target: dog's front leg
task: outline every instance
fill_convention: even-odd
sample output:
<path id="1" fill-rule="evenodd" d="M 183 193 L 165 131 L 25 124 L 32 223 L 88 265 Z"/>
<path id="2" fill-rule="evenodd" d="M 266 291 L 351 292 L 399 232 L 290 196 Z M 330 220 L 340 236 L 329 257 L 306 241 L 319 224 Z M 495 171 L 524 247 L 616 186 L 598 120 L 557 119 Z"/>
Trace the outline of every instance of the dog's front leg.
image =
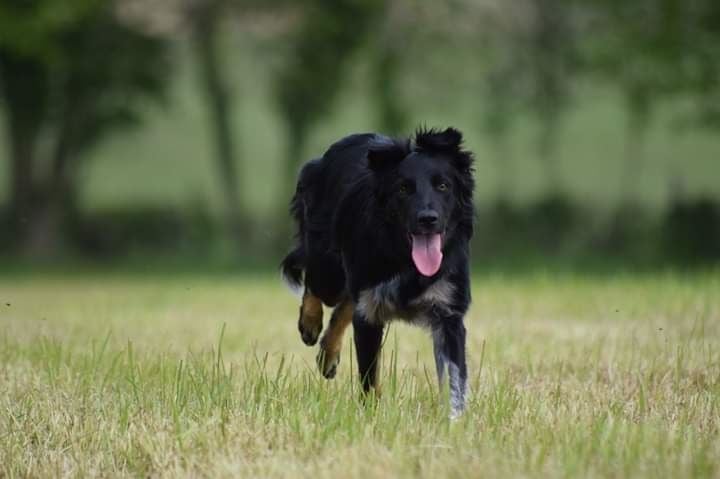
<path id="1" fill-rule="evenodd" d="M 442 319 L 433 331 L 433 338 L 435 353 L 436 365 L 438 372 L 438 378 L 442 388 L 444 376 L 445 361 L 447 365 L 449 381 L 450 404 L 451 410 L 450 417 L 454 419 L 460 416 L 465 409 L 467 385 L 467 370 L 465 349 L 466 337 L 466 332 L 461 315 L 451 315 Z"/>
<path id="2" fill-rule="evenodd" d="M 443 330 L 439 328 L 433 330 L 432 334 L 433 344 L 433 349 L 439 388 L 442 393 L 443 390 L 446 370 L 447 362 L 447 355 L 445 345 L 445 340 L 444 338 L 445 334 Z"/>
<path id="3" fill-rule="evenodd" d="M 321 300 L 317 297 L 306 287 L 303 294 L 302 301 L 299 312 L 298 327 L 302 339 L 305 344 L 309 346 L 315 345 L 323 328 L 323 309 Z"/>
<path id="4" fill-rule="evenodd" d="M 363 393 L 367 393 L 372 389 L 378 396 L 380 392 L 378 381 L 378 372 L 383 335 L 384 323 L 379 323 L 369 322 L 367 317 L 363 313 L 356 310 L 353 319 L 354 341 L 355 345 L 360 379 Z"/>
<path id="5" fill-rule="evenodd" d="M 325 333 L 320 341 L 320 348 L 316 360 L 321 373 L 326 379 L 330 379 L 334 378 L 337 371 L 337 367 L 340 362 L 340 353 L 342 349 L 342 342 L 345 335 L 345 331 L 352 322 L 353 312 L 355 308 L 355 304 L 349 299 L 342 300 L 335 308 Z"/>
<path id="6" fill-rule="evenodd" d="M 352 322 L 354 308 L 354 304 L 351 300 L 347 299 L 339 304 L 333 311 L 329 324 L 320 342 L 320 348 L 316 360 L 320 371 L 326 379 L 331 379 L 335 376 L 340 359 L 342 343 L 346 329 Z"/>

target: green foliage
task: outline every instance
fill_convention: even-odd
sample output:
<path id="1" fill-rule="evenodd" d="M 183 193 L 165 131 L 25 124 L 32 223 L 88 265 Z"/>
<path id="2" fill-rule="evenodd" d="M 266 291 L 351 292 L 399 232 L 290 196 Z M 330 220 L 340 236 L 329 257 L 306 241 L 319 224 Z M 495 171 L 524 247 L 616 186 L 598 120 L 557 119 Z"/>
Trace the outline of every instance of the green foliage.
<path id="1" fill-rule="evenodd" d="M 318 119 L 327 114 L 343 83 L 344 75 L 355 51 L 366 36 L 383 0 L 308 0 L 304 3 L 300 23 L 291 39 L 291 46 L 285 66 L 278 72 L 277 85 L 277 95 L 281 110 L 290 131 L 291 139 L 300 142 Z"/>
<path id="2" fill-rule="evenodd" d="M 531 79 L 530 92 L 530 109 L 543 121 L 553 122 L 560 112 L 566 109 L 569 101 L 572 76 L 577 69 L 576 49 L 578 41 L 575 30 L 575 19 L 572 15 L 573 11 L 567 3 L 560 0 L 532 0 L 532 17 L 522 45 L 527 63 L 526 70 Z"/>
<path id="3" fill-rule="evenodd" d="M 76 136 L 72 138 L 74 149 L 78 153 L 118 126 L 132 124 L 138 120 L 138 100 L 144 98 L 153 99 L 162 97 L 170 68 L 166 45 L 160 39 L 146 35 L 120 22 L 107 11 L 100 11 L 97 15 L 77 24 L 62 35 L 59 40 L 59 48 L 66 54 L 66 59 L 58 69 L 57 74 L 65 96 L 64 101 L 76 122 L 75 127 Z"/>
<path id="4" fill-rule="evenodd" d="M 381 132 L 392 135 L 403 135 L 413 126 L 402 99 L 401 70 L 406 65 L 402 60 L 402 53 L 397 45 L 377 45 L 373 60 L 372 70 L 373 82 L 373 93 L 376 98 L 376 102 L 378 113 L 378 124 Z"/>
<path id="5" fill-rule="evenodd" d="M 52 61 L 66 56 L 61 47 L 56 43 L 59 36 L 78 23 L 92 16 L 108 0 L 74 0 L 69 2 L 61 0 L 4 0 L 0 5 L 0 48 L 9 49 L 24 57 L 31 57 L 39 60 Z"/>
<path id="6" fill-rule="evenodd" d="M 698 98 L 696 119 L 710 119 L 719 102 L 707 99 L 718 98 L 720 81 L 720 7 L 713 0 L 644 0 L 629 2 L 619 0 L 583 2 L 594 21 L 583 46 L 586 66 L 604 80 L 616 84 L 625 94 L 628 109 L 635 117 L 635 122 L 647 122 L 653 110 L 661 101 L 681 97 Z"/>
<path id="7" fill-rule="evenodd" d="M 47 123 L 50 128 L 69 130 L 70 138 L 63 138 L 74 154 L 80 152 L 118 124 L 126 124 L 137 119 L 136 102 L 138 96 L 155 97 L 162 93 L 169 68 L 166 47 L 161 40 L 144 34 L 121 22 L 114 14 L 111 3 L 87 0 L 83 2 L 70 2 L 68 12 L 61 9 L 68 3 L 52 1 L 41 2 L 32 9 L 11 8 L 5 4 L 0 11 L 0 32 L 4 25 L 18 25 L 18 36 L 13 36 L 13 28 L 6 29 L 0 42 L 0 77 L 5 81 L 7 108 L 24 111 L 9 112 L 30 116 L 29 120 L 38 124 Z M 15 102 L 15 98 L 36 99 L 34 108 L 28 108 L 25 102 Z"/>
<path id="8" fill-rule="evenodd" d="M 5 89 L 6 108 L 15 111 L 7 112 L 12 122 L 16 115 L 24 115 L 38 127 L 65 131 L 71 136 L 62 138 L 74 153 L 79 153 L 117 125 L 129 123 L 137 119 L 137 98 L 145 96 L 153 99 L 163 93 L 169 68 L 166 44 L 159 39 L 145 34 L 122 22 L 115 14 L 111 2 L 99 0 L 86 0 L 78 2 L 64 2 L 47 0 L 40 2 L 3 4 L 0 9 L 0 73 Z M 15 99 L 34 100 L 27 109 L 28 103 Z"/>
<path id="9" fill-rule="evenodd" d="M 111 0 L 8 0 L 0 2 L 0 106 L 4 110 L 10 175 L 26 175 L 10 187 L 29 193 L 21 202 L 51 202 L 61 189 L 74 192 L 82 162 L 99 157 L 101 165 L 84 187 L 88 204 L 102 209 L 103 199 L 116 208 L 143 201 L 188 204 L 187 194 L 200 194 L 212 210 L 220 198 L 204 180 L 204 135 L 200 135 L 192 88 L 172 76 L 167 50 L 202 17 L 195 14 L 207 7 L 215 12 L 232 41 L 217 43 L 234 50 L 212 54 L 213 68 L 228 73 L 213 100 L 217 115 L 226 117 L 222 150 L 244 152 L 248 165 L 240 165 L 229 155 L 221 174 L 227 189 L 247 204 L 256 237 L 290 238 L 270 223 L 285 222 L 285 216 L 269 219 L 273 205 L 284 208 L 298 164 L 311 146 L 315 154 L 336 137 L 372 124 L 389 133 L 405 133 L 418 123 L 453 123 L 462 127 L 480 163 L 494 161 L 497 171 L 488 175 L 478 167 L 480 201 L 502 194 L 508 202 L 533 203 L 550 188 L 562 187 L 569 200 L 614 207 L 620 190 L 640 193 L 629 199 L 663 209 L 677 194 L 675 185 L 685 182 L 687 195 L 714 194 L 708 157 L 714 157 L 716 145 L 708 134 L 667 135 L 667 126 L 720 126 L 720 4 L 712 0 L 519 0 L 510 9 L 500 1 L 457 0 L 452 2 L 365 0 L 202 0 L 198 2 L 141 2 L 134 15 L 152 17 L 148 29 L 171 17 L 170 34 L 161 41 L 117 15 L 133 15 Z M 166 89 L 178 87 L 176 117 L 150 117 L 156 122 L 130 146 L 114 144 L 107 150 L 90 151 L 94 145 L 122 127 L 136 124 L 146 112 L 146 101 L 161 99 Z M 233 111 L 229 82 L 243 82 L 242 111 Z M 161 176 L 181 160 L 188 165 L 158 185 L 152 178 Z M 623 127 L 615 95 L 617 89 L 630 122 Z M 355 89 L 341 109 L 332 107 L 346 88 Z M 278 106 L 286 135 L 278 131 L 272 105 Z M 480 115 L 486 138 L 480 140 L 474 128 Z M 255 173 L 236 181 L 235 167 Z M 689 168 L 680 160 L 699 158 L 700 167 Z M 349 80 L 350 67 L 363 77 Z M 28 165 L 27 171 L 16 170 L 16 163 Z M 10 193 L 11 210 L 19 196 Z M 281 147 L 288 145 L 283 164 Z M 173 24 L 181 16 L 188 22 Z"/>
<path id="10" fill-rule="evenodd" d="M 62 9 L 66 2 L 5 3 L 0 11 L 0 27 L 9 26 L 0 39 L 0 100 L 4 100 L 9 151 L 12 166 L 10 218 L 22 243 L 30 236 L 29 244 L 49 243 L 52 250 L 59 241 L 61 225 L 74 215 L 79 161 L 91 146 L 118 127 L 133 124 L 139 119 L 139 99 L 160 97 L 165 88 L 169 68 L 166 43 L 137 30 L 117 17 L 112 1 L 88 1 L 76 3 L 66 11 Z"/>

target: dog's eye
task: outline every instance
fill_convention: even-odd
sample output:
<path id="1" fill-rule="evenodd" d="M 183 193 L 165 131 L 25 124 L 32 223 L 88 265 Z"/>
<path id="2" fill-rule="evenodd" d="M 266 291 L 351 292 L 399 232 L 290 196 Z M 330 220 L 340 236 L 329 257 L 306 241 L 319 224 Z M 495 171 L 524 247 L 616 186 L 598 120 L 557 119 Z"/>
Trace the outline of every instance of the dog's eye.
<path id="1" fill-rule="evenodd" d="M 449 185 L 447 183 L 443 182 L 441 182 L 436 187 L 438 191 L 443 192 L 447 191 L 449 189 Z"/>
<path id="2" fill-rule="evenodd" d="M 408 194 L 409 190 L 407 186 L 408 185 L 402 184 L 399 186 L 399 190 L 398 190 L 401 195 L 405 195 Z"/>

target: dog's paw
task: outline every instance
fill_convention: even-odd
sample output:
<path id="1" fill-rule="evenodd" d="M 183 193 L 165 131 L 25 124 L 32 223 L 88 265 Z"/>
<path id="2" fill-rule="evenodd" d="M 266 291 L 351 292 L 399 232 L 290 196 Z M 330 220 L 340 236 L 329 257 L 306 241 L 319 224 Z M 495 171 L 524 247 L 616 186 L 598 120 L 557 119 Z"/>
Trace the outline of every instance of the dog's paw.
<path id="1" fill-rule="evenodd" d="M 298 322 L 298 329 L 300 333 L 302 341 L 308 346 L 314 346 L 317 342 L 322 330 L 322 318 L 319 319 L 315 318 L 308 318 L 307 315 L 301 316 Z"/>
<path id="2" fill-rule="evenodd" d="M 335 377 L 340 360 L 340 351 L 335 351 L 324 348 L 322 342 L 321 343 L 320 348 L 316 358 L 317 365 L 320 372 L 326 379 L 332 379 Z"/>
<path id="3" fill-rule="evenodd" d="M 460 407 L 451 407 L 450 413 L 449 413 L 448 417 L 451 422 L 456 421 L 458 421 L 464 414 L 465 410 L 464 406 Z"/>
<path id="4" fill-rule="evenodd" d="M 359 397 L 360 403 L 368 406 L 372 406 L 377 405 L 379 401 L 382 397 L 382 391 L 380 385 L 376 384 L 375 386 L 371 386 L 366 390 L 361 388 Z"/>

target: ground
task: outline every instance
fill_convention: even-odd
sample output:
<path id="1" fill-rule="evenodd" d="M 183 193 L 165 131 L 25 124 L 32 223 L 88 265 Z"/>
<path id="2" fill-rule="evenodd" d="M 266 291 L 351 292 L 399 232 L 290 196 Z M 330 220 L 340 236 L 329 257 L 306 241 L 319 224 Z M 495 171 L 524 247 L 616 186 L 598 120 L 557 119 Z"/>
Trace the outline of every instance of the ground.
<path id="1" fill-rule="evenodd" d="M 474 302 L 468 318 L 471 389 L 469 408 L 461 419 L 449 422 L 446 392 L 437 393 L 430 342 L 422 331 L 395 324 L 386 336 L 381 400 L 360 403 L 349 335 L 336 380 L 326 381 L 315 371 L 315 350 L 302 345 L 296 327 L 297 298 L 284 289 L 275 274 L 145 276 L 130 274 L 23 274 L 0 276 L 0 477 L 99 476 L 314 477 L 558 477 L 718 477 L 720 469 L 720 271 L 700 273 L 604 274 L 536 273 L 474 277 Z"/>

